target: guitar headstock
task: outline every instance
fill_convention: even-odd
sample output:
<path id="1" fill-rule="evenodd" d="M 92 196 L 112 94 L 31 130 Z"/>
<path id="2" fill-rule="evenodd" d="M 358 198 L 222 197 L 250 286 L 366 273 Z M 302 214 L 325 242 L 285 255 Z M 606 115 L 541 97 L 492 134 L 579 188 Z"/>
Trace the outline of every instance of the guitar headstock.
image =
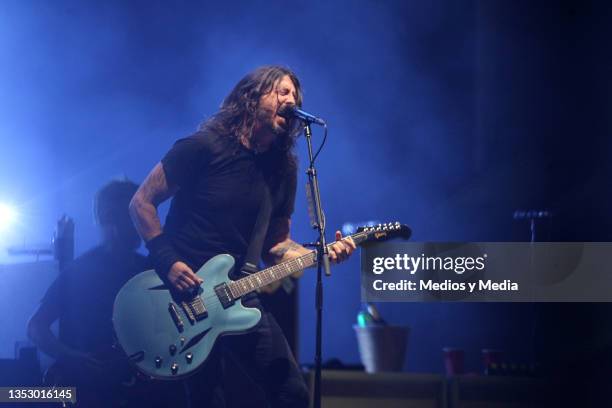
<path id="1" fill-rule="evenodd" d="M 397 222 L 393 223 L 389 223 L 379 224 L 375 226 L 361 227 L 357 228 L 357 233 L 365 233 L 364 239 L 361 242 L 375 241 L 380 242 L 395 238 L 400 238 L 406 240 L 410 238 L 412 231 L 407 225 Z"/>

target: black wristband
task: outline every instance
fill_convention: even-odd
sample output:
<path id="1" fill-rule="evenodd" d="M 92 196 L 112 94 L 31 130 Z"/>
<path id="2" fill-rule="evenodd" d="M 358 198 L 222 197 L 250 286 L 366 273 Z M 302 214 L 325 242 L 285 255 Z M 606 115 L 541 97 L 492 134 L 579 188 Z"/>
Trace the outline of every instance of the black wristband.
<path id="1" fill-rule="evenodd" d="M 165 277 L 169 273 L 170 269 L 175 262 L 182 261 L 176 252 L 168 235 L 163 233 L 146 242 L 146 247 L 149 251 L 149 257 L 155 269 L 160 276 L 161 277 Z"/>

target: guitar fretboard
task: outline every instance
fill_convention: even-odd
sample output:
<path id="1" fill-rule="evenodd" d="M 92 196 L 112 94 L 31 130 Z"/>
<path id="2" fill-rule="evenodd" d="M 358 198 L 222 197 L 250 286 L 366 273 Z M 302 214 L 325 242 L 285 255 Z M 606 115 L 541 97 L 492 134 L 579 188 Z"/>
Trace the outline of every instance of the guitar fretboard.
<path id="1" fill-rule="evenodd" d="M 316 265 L 317 263 L 317 251 L 312 251 L 299 257 L 268 268 L 235 281 L 228 285 L 231 293 L 234 298 L 238 298 L 243 296 L 260 288 L 289 276 L 297 272 Z M 350 235 L 357 245 L 367 238 L 369 234 L 374 233 L 369 231 L 365 231 Z M 334 244 L 329 244 L 328 247 Z"/>

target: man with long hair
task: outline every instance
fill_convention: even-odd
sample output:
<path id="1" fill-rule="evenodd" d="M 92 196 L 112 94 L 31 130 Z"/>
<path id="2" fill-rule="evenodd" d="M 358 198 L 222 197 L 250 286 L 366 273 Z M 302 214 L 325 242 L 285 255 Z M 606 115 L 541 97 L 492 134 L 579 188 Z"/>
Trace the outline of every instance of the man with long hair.
<path id="1" fill-rule="evenodd" d="M 297 175 L 296 157 L 293 150 L 300 127 L 298 120 L 282 117 L 282 111 L 291 106 L 302 106 L 302 93 L 299 80 L 289 69 L 278 66 L 264 66 L 253 71 L 240 80 L 223 102 L 218 112 L 205 122 L 194 135 L 177 141 L 173 147 L 153 169 L 132 200 L 130 207 L 133 221 L 146 243 L 150 256 L 160 277 L 178 291 L 196 289 L 203 281 L 194 273 L 208 260 L 219 253 L 228 253 L 238 260 L 232 278 L 241 277 L 241 265 L 245 259 L 265 195 L 269 195 L 271 208 L 267 230 L 258 244 L 263 248 L 261 257 L 268 264 L 278 264 L 310 252 L 290 238 L 290 221 L 294 206 Z M 247 334 L 225 337 L 223 347 L 243 369 L 265 392 L 268 403 L 272 406 L 286 406 L 304 407 L 308 405 L 308 392 L 302 376 L 283 334 L 272 316 L 262 310 L 262 317 L 255 329 Z M 217 394 L 218 374 L 212 363 L 197 378 L 200 398 L 197 403 L 208 404 Z M 336 231 L 336 242 L 330 247 L 331 262 L 341 262 L 355 250 L 355 242 Z M 172 197 L 172 203 L 163 230 L 157 213 L 157 205 Z M 256 294 L 252 293 L 241 299 L 246 306 L 262 308 Z"/>

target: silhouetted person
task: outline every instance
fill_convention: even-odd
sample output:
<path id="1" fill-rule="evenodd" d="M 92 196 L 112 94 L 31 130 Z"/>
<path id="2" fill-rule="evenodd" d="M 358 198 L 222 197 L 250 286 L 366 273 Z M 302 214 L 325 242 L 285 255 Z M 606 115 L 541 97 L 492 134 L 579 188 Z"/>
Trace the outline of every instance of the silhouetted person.
<path id="1" fill-rule="evenodd" d="M 120 400 L 125 400 L 136 388 L 122 385 L 132 383 L 134 379 L 132 371 L 120 351 L 113 348 L 114 338 L 112 323 L 112 310 L 115 297 L 122 285 L 134 275 L 147 269 L 146 258 L 136 252 L 141 241 L 129 217 L 128 205 L 138 186 L 130 181 L 112 181 L 101 188 L 95 196 L 94 207 L 95 217 L 101 233 L 101 242 L 66 266 L 49 288 L 28 324 L 28 336 L 44 352 L 57 360 L 46 381 L 60 385 L 75 385 L 77 389 L 77 405 L 85 408 L 118 406 Z M 59 339 L 51 330 L 51 325 L 59 319 Z"/>

